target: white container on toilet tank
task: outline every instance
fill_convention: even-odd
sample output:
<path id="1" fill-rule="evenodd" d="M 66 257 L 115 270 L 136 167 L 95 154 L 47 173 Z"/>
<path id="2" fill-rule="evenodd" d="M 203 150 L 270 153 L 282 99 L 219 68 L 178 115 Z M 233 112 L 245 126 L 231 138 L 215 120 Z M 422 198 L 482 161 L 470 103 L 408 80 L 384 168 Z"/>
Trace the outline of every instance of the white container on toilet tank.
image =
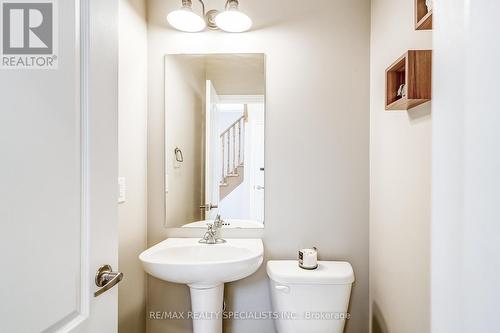
<path id="1" fill-rule="evenodd" d="M 267 261 L 267 273 L 270 278 L 270 282 L 273 310 L 280 316 L 275 322 L 277 333 L 342 333 L 348 316 L 348 307 L 354 275 L 352 267 L 348 262 L 318 261 L 318 268 L 314 270 L 306 270 L 299 268 L 297 260 L 279 261 Z"/>

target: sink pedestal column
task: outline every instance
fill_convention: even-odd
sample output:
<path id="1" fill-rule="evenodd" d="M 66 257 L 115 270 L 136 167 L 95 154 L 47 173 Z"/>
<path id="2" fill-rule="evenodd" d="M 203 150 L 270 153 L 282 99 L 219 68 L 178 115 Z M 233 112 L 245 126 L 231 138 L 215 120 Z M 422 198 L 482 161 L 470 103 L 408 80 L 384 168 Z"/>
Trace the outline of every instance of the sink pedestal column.
<path id="1" fill-rule="evenodd" d="M 193 321 L 193 333 L 222 333 L 223 300 L 224 284 L 213 286 L 205 286 L 189 285 L 191 298 Z"/>

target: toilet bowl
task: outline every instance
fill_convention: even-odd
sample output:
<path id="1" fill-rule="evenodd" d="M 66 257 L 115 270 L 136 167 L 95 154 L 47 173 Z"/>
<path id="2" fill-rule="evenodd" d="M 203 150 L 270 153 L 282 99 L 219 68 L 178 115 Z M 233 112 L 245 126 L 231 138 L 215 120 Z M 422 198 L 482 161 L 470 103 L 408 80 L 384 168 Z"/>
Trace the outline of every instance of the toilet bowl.
<path id="1" fill-rule="evenodd" d="M 352 267 L 348 262 L 319 261 L 317 270 L 305 270 L 299 267 L 297 260 L 280 261 L 267 261 L 267 273 L 270 279 L 271 295 L 276 329 L 278 333 L 342 333 L 346 322 L 349 317 L 347 313 L 354 275 Z"/>

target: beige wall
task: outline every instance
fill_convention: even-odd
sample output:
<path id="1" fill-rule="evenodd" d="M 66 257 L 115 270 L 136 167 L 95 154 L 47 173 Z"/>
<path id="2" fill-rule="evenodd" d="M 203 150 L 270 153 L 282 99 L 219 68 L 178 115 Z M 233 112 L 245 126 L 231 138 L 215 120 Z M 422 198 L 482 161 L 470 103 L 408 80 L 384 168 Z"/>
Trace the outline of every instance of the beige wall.
<path id="1" fill-rule="evenodd" d="M 347 328 L 348 333 L 368 332 L 368 284 L 369 114 L 369 0 L 340 1 L 320 0 L 311 5 L 307 0 L 269 1 L 265 0 L 241 1 L 241 7 L 256 21 L 253 31 L 243 34 L 230 34 L 210 31 L 196 34 L 188 34 L 175 31 L 168 27 L 165 21 L 165 14 L 180 5 L 178 0 L 148 0 L 149 147 L 148 168 L 148 244 L 153 245 L 169 236 L 183 234 L 178 230 L 167 230 L 164 226 L 164 198 L 163 194 L 164 162 L 163 132 L 164 128 L 164 55 L 170 53 L 266 53 L 267 80 L 266 159 L 266 229 L 259 232 L 241 231 L 238 235 L 263 237 L 267 259 L 295 258 L 297 249 L 306 245 L 319 246 L 321 258 L 327 260 L 348 260 L 353 264 L 357 280 L 353 290 L 350 312 L 352 316 Z M 254 276 L 226 286 L 226 298 L 229 309 L 237 311 L 265 311 L 271 309 L 267 277 L 263 268 Z M 190 305 L 187 286 L 171 284 L 150 278 L 148 311 L 186 311 Z M 231 321 L 226 324 L 226 332 L 249 333 L 274 331 L 273 321 Z M 148 320 L 148 333 L 173 332 L 191 332 L 190 321 L 173 321 Z M 207 7 L 222 7 L 221 1 L 210 0 Z M 184 231 L 184 236 L 200 236 L 199 231 Z"/>
<path id="2" fill-rule="evenodd" d="M 173 227 L 200 220 L 202 216 L 199 208 L 204 194 L 202 185 L 203 139 L 203 135 L 205 88 L 205 62 L 203 58 L 189 57 L 175 55 L 166 57 L 165 68 L 168 78 L 165 83 L 166 146 L 167 144 L 166 169 L 168 177 L 168 192 L 166 196 L 166 213 L 168 226 Z M 177 146 L 181 150 L 185 161 L 181 163 L 176 163 L 174 151 Z"/>
<path id="3" fill-rule="evenodd" d="M 265 95 L 265 57 L 261 54 L 241 54 L 232 56 L 222 55 L 213 55 L 206 58 L 207 79 L 211 80 L 219 95 Z"/>
<path id="4" fill-rule="evenodd" d="M 119 42 L 119 176 L 126 178 L 127 191 L 126 196 L 126 202 L 119 205 L 119 270 L 123 272 L 125 276 L 124 280 L 119 284 L 119 333 L 136 333 L 145 332 L 146 282 L 146 277 L 137 256 L 146 248 L 147 202 L 146 176 L 147 172 L 147 28 L 145 20 L 146 5 L 144 0 L 120 0 L 119 5 L 120 35 Z"/>
<path id="5" fill-rule="evenodd" d="M 431 159 L 431 104 L 427 103 L 408 112 L 404 111 L 384 112 L 384 99 L 385 69 L 408 49 L 431 49 L 432 43 L 431 32 L 414 31 L 413 12 L 413 0 L 373 0 L 371 22 L 371 141 L 370 246 L 370 285 L 373 333 L 420 333 L 429 332 L 430 294 L 430 217 Z"/>

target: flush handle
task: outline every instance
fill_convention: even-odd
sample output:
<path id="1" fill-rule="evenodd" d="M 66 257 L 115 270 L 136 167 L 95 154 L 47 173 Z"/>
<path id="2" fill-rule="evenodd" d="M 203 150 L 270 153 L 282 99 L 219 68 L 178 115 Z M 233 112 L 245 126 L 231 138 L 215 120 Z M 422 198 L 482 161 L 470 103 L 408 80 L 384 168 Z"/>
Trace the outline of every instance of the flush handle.
<path id="1" fill-rule="evenodd" d="M 290 293 L 290 287 L 282 285 L 277 285 L 276 284 L 275 289 L 278 291 L 288 294 Z"/>
<path id="2" fill-rule="evenodd" d="M 113 287 L 120 282 L 123 278 L 123 273 L 119 272 L 113 272 L 110 265 L 102 265 L 98 270 L 95 277 L 95 284 L 102 289 L 98 289 L 94 294 L 95 298 L 99 296 Z"/>

